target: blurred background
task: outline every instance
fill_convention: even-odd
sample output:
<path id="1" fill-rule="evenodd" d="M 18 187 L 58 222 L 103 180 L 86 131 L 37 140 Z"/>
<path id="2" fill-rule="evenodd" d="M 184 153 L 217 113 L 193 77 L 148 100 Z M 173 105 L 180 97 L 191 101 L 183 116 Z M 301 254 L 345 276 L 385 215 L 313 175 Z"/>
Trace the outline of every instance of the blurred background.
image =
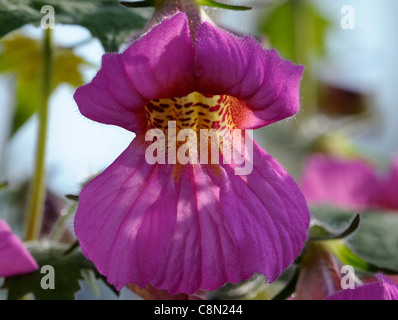
<path id="1" fill-rule="evenodd" d="M 252 11 L 231 11 L 210 8 L 206 11 L 219 25 L 237 34 L 254 36 L 267 48 L 276 48 L 283 57 L 306 66 L 301 88 L 301 111 L 296 117 L 259 129 L 254 133 L 256 140 L 298 180 L 305 160 L 314 152 L 325 152 L 348 156 L 355 155 L 366 159 L 382 169 L 388 166 L 392 157 L 398 150 L 398 60 L 395 55 L 398 50 L 397 21 L 398 4 L 396 0 L 238 0 L 224 2 L 232 4 L 245 4 L 253 7 Z M 54 46 L 58 49 L 56 83 L 50 99 L 49 128 L 46 158 L 48 196 L 45 209 L 56 218 L 65 214 L 71 204 L 64 195 L 79 193 L 82 183 L 105 168 L 124 150 L 135 136 L 121 128 L 95 123 L 83 117 L 79 112 L 73 98 L 75 88 L 91 80 L 100 66 L 101 57 L 104 51 L 100 41 L 92 36 L 88 30 L 79 26 L 57 24 L 53 32 Z M 38 121 L 34 111 L 36 98 L 37 72 L 41 53 L 39 44 L 44 32 L 40 27 L 27 25 L 1 38 L 0 43 L 0 181 L 7 181 L 9 185 L 6 192 L 0 193 L 0 217 L 14 224 L 13 229 L 21 234 L 23 230 L 23 210 L 27 185 L 33 174 Z"/>

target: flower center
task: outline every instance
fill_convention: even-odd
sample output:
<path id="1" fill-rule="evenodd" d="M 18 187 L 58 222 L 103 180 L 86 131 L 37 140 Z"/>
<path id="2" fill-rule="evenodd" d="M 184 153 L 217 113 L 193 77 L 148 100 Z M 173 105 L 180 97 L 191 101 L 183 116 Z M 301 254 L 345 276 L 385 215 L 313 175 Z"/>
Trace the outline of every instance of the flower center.
<path id="1" fill-rule="evenodd" d="M 191 129 L 199 133 L 199 129 L 216 129 L 221 131 L 235 129 L 234 115 L 239 106 L 239 102 L 236 98 L 226 95 L 204 95 L 197 92 L 193 92 L 186 96 L 182 97 L 177 97 L 166 99 L 151 100 L 145 108 L 148 122 L 148 129 L 157 128 L 167 133 L 168 129 L 168 125 L 170 121 L 175 121 L 176 125 L 176 131 L 184 129 Z"/>
<path id="2" fill-rule="evenodd" d="M 223 160 L 230 159 L 234 149 L 241 151 L 240 143 L 235 149 L 235 140 L 240 141 L 241 133 L 239 127 L 241 119 L 245 117 L 248 109 L 244 103 L 234 97 L 226 95 L 204 95 L 197 92 L 193 92 L 185 96 L 172 98 L 151 100 L 145 107 L 147 122 L 148 148 L 151 144 L 149 155 L 155 150 L 158 163 L 164 163 L 166 156 L 169 163 L 176 164 L 173 174 L 177 182 L 184 164 L 190 163 L 194 164 L 198 163 L 205 164 L 217 175 L 221 176 L 219 164 L 220 159 L 219 155 L 222 154 Z M 151 145 L 155 140 L 154 146 Z"/>

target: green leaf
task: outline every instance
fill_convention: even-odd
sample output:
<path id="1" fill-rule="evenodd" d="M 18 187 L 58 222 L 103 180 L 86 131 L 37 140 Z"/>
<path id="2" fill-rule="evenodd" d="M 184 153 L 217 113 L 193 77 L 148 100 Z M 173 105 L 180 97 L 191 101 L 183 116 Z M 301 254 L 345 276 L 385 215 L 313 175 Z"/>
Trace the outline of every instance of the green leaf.
<path id="1" fill-rule="evenodd" d="M 246 6 L 241 6 L 224 4 L 213 0 L 198 0 L 198 5 L 209 6 L 224 9 L 235 10 L 239 10 L 243 11 L 247 10 L 251 10 L 253 8 Z"/>
<path id="2" fill-rule="evenodd" d="M 360 224 L 361 217 L 358 213 L 350 223 L 345 229 L 346 230 L 335 232 L 337 231 L 328 231 L 324 226 L 323 228 L 320 224 L 316 225 L 317 224 L 313 225 L 310 229 L 310 239 L 313 241 L 319 241 L 328 240 L 343 239 L 347 237 L 353 233 L 357 230 Z"/>
<path id="3" fill-rule="evenodd" d="M 303 63 L 307 65 L 306 61 L 308 58 L 303 55 L 312 55 L 314 52 L 318 54 L 323 54 L 325 47 L 325 35 L 330 23 L 310 1 L 305 0 L 301 1 L 293 0 L 278 1 L 275 6 L 271 9 L 263 19 L 259 26 L 260 32 L 267 36 L 272 46 L 276 48 L 284 57 L 297 63 Z"/>
<path id="4" fill-rule="evenodd" d="M 314 208 L 310 208 L 311 216 L 313 225 L 318 225 L 327 230 L 328 233 L 336 234 L 341 232 L 346 229 L 349 224 L 351 223 L 355 216 L 355 213 L 353 213 L 327 206 L 318 206 Z"/>
<path id="5" fill-rule="evenodd" d="M 355 235 L 347 240 L 347 246 L 360 257 L 376 267 L 386 269 L 392 272 L 398 272 L 398 213 L 396 212 L 389 213 L 371 212 L 362 215 L 362 223 Z"/>
<path id="6" fill-rule="evenodd" d="M 344 262 L 365 270 L 375 271 L 379 270 L 388 273 L 398 272 L 398 212 L 368 212 L 361 214 L 361 222 L 355 233 L 346 238 L 343 242 L 344 246 L 340 245 L 334 247 L 333 252 Z M 320 207 L 311 209 L 311 214 L 313 219 L 313 223 L 320 225 L 329 230 L 342 230 L 354 219 L 354 214 L 328 207 Z"/>
<path id="7" fill-rule="evenodd" d="M 28 249 L 36 261 L 39 266 L 38 270 L 28 274 L 9 277 L 5 279 L 2 289 L 8 289 L 8 300 L 22 299 L 26 294 L 33 293 L 36 300 L 73 300 L 75 294 L 80 288 L 78 281 L 83 279 L 81 271 L 93 268 L 92 264 L 84 257 L 80 250 L 74 250 L 65 256 L 64 252 L 70 247 L 66 244 L 43 242 L 34 242 L 27 245 Z M 42 267 L 48 264 L 54 268 L 54 275 L 55 289 L 43 289 L 41 286 L 41 281 L 45 274 L 40 272 Z"/>
<path id="8" fill-rule="evenodd" d="M 291 270 L 293 270 L 290 275 L 289 279 L 287 280 L 285 286 L 271 299 L 274 300 L 285 300 L 292 296 L 295 290 L 299 274 L 299 268 L 297 267 L 293 269 Z"/>
<path id="9" fill-rule="evenodd" d="M 15 109 L 12 129 L 12 133 L 15 133 L 32 115 L 36 110 L 39 100 L 42 53 L 40 41 L 29 38 L 21 34 L 14 34 L 0 40 L 1 51 L 0 60 L 0 72 L 14 74 L 16 77 L 16 111 Z M 82 85 L 84 83 L 80 69 L 82 65 L 90 66 L 83 58 L 75 55 L 72 48 L 55 47 L 54 50 L 54 71 L 51 91 L 55 90 L 60 83 L 66 83 L 74 87 Z"/>
<path id="10" fill-rule="evenodd" d="M 37 107 L 39 96 L 39 75 L 41 63 L 41 50 L 38 42 L 22 35 L 16 34 L 16 35 L 2 39 L 0 43 L 1 47 L 0 64 L 0 72 L 5 73 L 11 73 L 16 75 L 16 108 L 13 121 L 12 134 L 33 114 Z"/>
<path id="11" fill-rule="evenodd" d="M 40 13 L 42 6 L 49 5 L 53 7 L 55 12 L 55 23 L 79 25 L 88 29 L 92 35 L 100 40 L 106 51 L 117 51 L 120 45 L 126 40 L 133 30 L 142 29 L 147 21 L 142 14 L 122 6 L 118 4 L 117 0 L 65 0 L 61 1 L 57 0 L 0 0 L 0 37 L 26 24 L 33 24 L 39 26 L 41 19 L 46 15 Z"/>
<path id="12" fill-rule="evenodd" d="M 246 295 L 254 292 L 260 287 L 264 285 L 266 279 L 263 275 L 259 274 L 254 274 L 252 278 L 242 281 L 236 284 L 229 283 L 229 282 L 219 289 L 210 293 L 210 299 L 213 300 L 236 299 L 244 299 Z"/>
<path id="13" fill-rule="evenodd" d="M 66 198 L 70 200 L 78 202 L 79 201 L 79 197 L 78 195 L 68 194 L 64 196 L 66 197 Z"/>
<path id="14" fill-rule="evenodd" d="M 140 0 L 136 1 L 120 1 L 119 3 L 124 6 L 130 8 L 134 8 L 151 7 L 155 7 L 157 2 L 156 0 Z"/>

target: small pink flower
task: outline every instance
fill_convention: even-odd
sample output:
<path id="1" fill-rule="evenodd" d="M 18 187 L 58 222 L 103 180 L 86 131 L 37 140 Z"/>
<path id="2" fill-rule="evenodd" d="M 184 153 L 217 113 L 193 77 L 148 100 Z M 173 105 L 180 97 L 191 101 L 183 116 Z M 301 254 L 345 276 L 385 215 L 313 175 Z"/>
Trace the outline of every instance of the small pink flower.
<path id="1" fill-rule="evenodd" d="M 291 264 L 300 252 L 307 237 L 309 214 L 305 199 L 294 181 L 275 160 L 254 143 L 253 171 L 245 176 L 235 176 L 233 164 L 199 164 L 148 164 L 145 158 L 146 142 L 144 138 L 147 131 L 155 127 L 167 133 L 167 121 L 174 120 L 179 128 L 188 127 L 197 131 L 202 128 L 252 129 L 264 126 L 296 114 L 299 108 L 298 88 L 303 68 L 283 59 L 273 50 L 266 51 L 251 37 L 240 38 L 206 23 L 201 24 L 194 41 L 190 34 L 188 21 L 184 13 L 179 13 L 161 22 L 120 54 L 104 54 L 100 71 L 90 83 L 78 89 L 74 97 L 82 114 L 95 121 L 119 126 L 136 133 L 134 141 L 105 171 L 84 187 L 80 195 L 74 226 L 76 234 L 83 252 L 118 290 L 130 282 L 143 287 L 149 284 L 159 289 L 166 289 L 172 294 L 177 292 L 192 293 L 200 289 L 215 290 L 228 281 L 235 283 L 251 277 L 255 273 L 265 274 L 270 282 L 275 280 L 287 266 Z"/>
<path id="2" fill-rule="evenodd" d="M 398 210 L 398 199 L 397 195 L 398 185 L 398 156 L 394 161 L 392 167 L 388 173 L 384 176 L 377 172 L 373 166 L 359 159 L 344 159 L 329 155 L 318 154 L 310 157 L 304 167 L 301 184 L 301 188 L 306 197 L 307 201 L 312 204 L 322 205 L 331 205 L 351 210 L 368 210 L 375 209 Z"/>
<path id="3" fill-rule="evenodd" d="M 38 269 L 38 266 L 34 259 L 27 250 L 16 235 L 13 234 L 10 228 L 6 222 L 0 220 L 0 277 L 7 277 L 15 275 L 23 274 L 32 272 Z"/>
<path id="4" fill-rule="evenodd" d="M 384 275 L 380 274 L 377 275 L 378 281 L 373 282 L 362 285 L 353 289 L 346 289 L 338 292 L 326 298 L 326 300 L 398 300 L 398 285 L 392 281 Z"/>

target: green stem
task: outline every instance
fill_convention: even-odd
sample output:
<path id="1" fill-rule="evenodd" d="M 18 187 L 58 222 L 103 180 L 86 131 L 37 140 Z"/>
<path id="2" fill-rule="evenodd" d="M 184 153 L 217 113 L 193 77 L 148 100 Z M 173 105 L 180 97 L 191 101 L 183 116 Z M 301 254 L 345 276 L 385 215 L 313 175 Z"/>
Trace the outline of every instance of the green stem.
<path id="1" fill-rule="evenodd" d="M 68 209 L 67 213 L 60 218 L 54 228 L 50 237 L 51 240 L 58 241 L 60 240 L 65 229 L 66 223 L 76 210 L 78 205 L 77 202 L 72 204 L 70 208 Z"/>
<path id="2" fill-rule="evenodd" d="M 26 241 L 35 240 L 40 237 L 46 191 L 45 157 L 47 134 L 48 110 L 48 104 L 51 91 L 52 59 L 51 28 L 45 30 L 43 43 L 41 83 L 41 99 L 38 111 L 39 124 L 36 150 L 35 169 L 29 196 L 28 211 L 28 220 L 26 237 Z"/>

